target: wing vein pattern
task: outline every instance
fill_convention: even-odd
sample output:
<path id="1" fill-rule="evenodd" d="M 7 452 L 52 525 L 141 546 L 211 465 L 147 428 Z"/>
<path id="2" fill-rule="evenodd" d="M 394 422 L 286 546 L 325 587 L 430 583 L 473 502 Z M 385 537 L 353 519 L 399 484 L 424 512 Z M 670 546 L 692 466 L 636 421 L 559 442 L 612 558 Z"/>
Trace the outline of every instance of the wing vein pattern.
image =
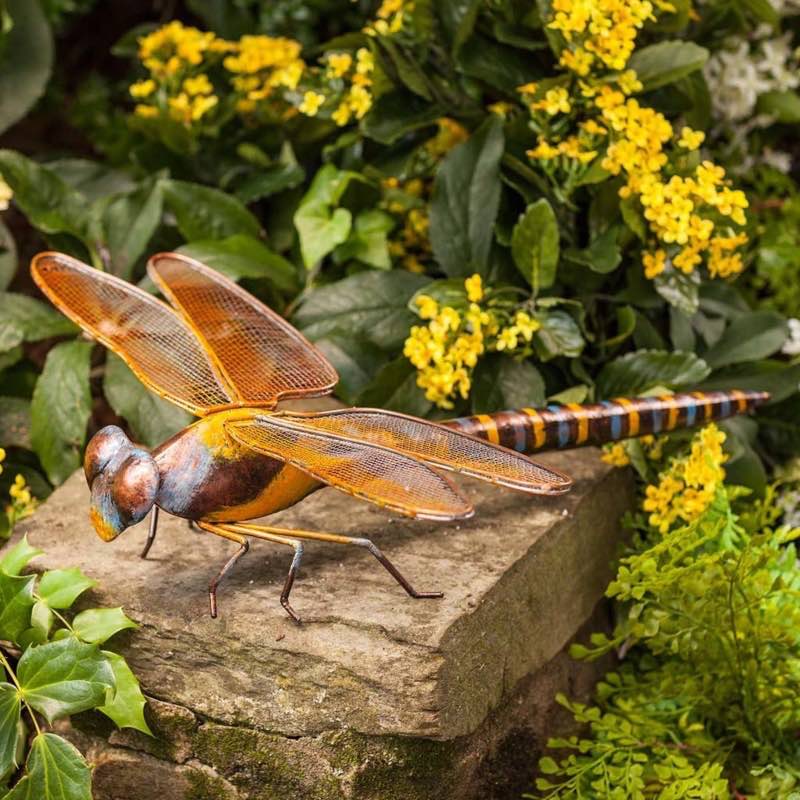
<path id="1" fill-rule="evenodd" d="M 60 253 L 42 253 L 33 260 L 31 271 L 36 283 L 55 306 L 92 336 L 121 357 L 144 384 L 158 394 L 197 415 L 203 415 L 212 409 L 231 405 L 236 395 L 212 364 L 194 333 L 168 305 L 129 283 Z"/>
<path id="2" fill-rule="evenodd" d="M 353 408 L 313 414 L 282 414 L 280 418 L 288 418 L 310 430 L 323 431 L 349 439 L 367 442 L 405 454 L 437 467 L 458 472 L 493 483 L 537 494 L 561 494 L 572 486 L 572 480 L 558 471 L 539 464 L 522 454 L 431 422 L 401 414 L 374 409 Z"/>
<path id="3" fill-rule="evenodd" d="M 207 347 L 216 365 L 234 391 L 240 405 L 271 408 L 282 398 L 325 395 L 332 390 L 338 379 L 337 373 L 320 352 L 284 319 L 226 277 L 194 260 L 176 253 L 164 253 L 152 257 L 148 263 L 148 272 L 167 298 Z"/>
<path id="4" fill-rule="evenodd" d="M 409 516 L 428 519 L 445 520 L 468 518 L 473 512 L 471 505 L 461 497 L 449 481 L 422 462 L 372 443 L 353 441 L 321 431 L 316 431 L 285 417 L 265 414 L 243 421 L 233 421 L 226 424 L 226 431 L 239 443 L 257 452 L 286 461 L 331 486 L 360 498 Z"/>

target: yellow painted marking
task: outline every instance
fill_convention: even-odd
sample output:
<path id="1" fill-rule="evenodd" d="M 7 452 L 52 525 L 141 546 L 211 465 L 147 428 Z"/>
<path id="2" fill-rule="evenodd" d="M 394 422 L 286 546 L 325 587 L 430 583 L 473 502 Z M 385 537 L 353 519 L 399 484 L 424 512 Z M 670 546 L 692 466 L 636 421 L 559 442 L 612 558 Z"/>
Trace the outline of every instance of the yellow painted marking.
<path id="1" fill-rule="evenodd" d="M 677 424 L 679 412 L 679 407 L 674 398 L 674 395 L 665 395 L 659 396 L 658 400 L 666 406 L 668 410 L 668 416 L 666 426 L 666 430 L 673 430 Z"/>
<path id="2" fill-rule="evenodd" d="M 522 411 L 531 419 L 534 433 L 534 448 L 539 449 L 545 445 L 546 438 L 544 421 L 540 415 L 535 409 L 529 408 L 523 408 Z"/>
<path id="3" fill-rule="evenodd" d="M 738 390 L 731 390 L 729 394 L 730 394 L 732 398 L 736 400 L 739 412 L 743 412 L 747 411 L 747 401 L 746 397 L 742 391 Z"/>
<path id="4" fill-rule="evenodd" d="M 577 421 L 577 436 L 574 444 L 580 445 L 588 439 L 589 425 L 589 420 L 585 408 L 579 404 L 575 403 L 568 403 L 565 407 L 574 413 Z"/>
<path id="5" fill-rule="evenodd" d="M 628 437 L 634 437 L 639 434 L 640 424 L 640 418 L 639 413 L 634 402 L 626 398 L 615 398 L 613 401 L 622 406 L 626 409 L 627 414 L 629 421 L 629 426 L 627 434 Z"/>
<path id="6" fill-rule="evenodd" d="M 492 444 L 500 444 L 500 440 L 496 422 L 488 415 L 483 414 L 479 415 L 476 415 L 477 420 L 482 424 L 488 439 Z"/>
<path id="7" fill-rule="evenodd" d="M 704 419 L 707 421 L 711 419 L 713 410 L 712 407 L 711 398 L 706 393 L 697 391 L 690 394 L 699 401 L 697 405 L 702 405 L 704 410 Z"/>

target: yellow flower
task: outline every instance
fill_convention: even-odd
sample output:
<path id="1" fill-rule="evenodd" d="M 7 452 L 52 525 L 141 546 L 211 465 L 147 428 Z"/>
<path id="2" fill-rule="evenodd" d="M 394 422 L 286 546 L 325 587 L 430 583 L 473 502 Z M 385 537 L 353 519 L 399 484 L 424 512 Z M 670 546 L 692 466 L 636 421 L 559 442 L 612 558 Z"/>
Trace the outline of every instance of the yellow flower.
<path id="1" fill-rule="evenodd" d="M 353 59 L 350 53 L 342 52 L 344 53 L 331 53 L 326 56 L 326 62 L 330 76 L 334 78 L 341 78 L 349 71 L 353 63 Z"/>
<path id="2" fill-rule="evenodd" d="M 332 116 L 333 121 L 339 126 L 346 126 L 350 120 L 352 113 L 348 102 L 345 99 L 337 108 L 333 113 Z"/>
<path id="3" fill-rule="evenodd" d="M 695 131 L 688 127 L 683 127 L 678 142 L 679 145 L 684 148 L 690 150 L 696 150 L 701 145 L 705 138 L 705 134 L 699 131 Z"/>
<path id="4" fill-rule="evenodd" d="M 420 317 L 427 320 L 435 318 L 438 313 L 439 309 L 437 301 L 431 297 L 423 294 L 418 296 L 415 301 L 418 308 Z"/>
<path id="5" fill-rule="evenodd" d="M 9 207 L 10 202 L 13 197 L 13 191 L 9 185 L 0 177 L 0 211 L 5 210 Z M 1 462 L 5 455 L 3 450 L 3 455 L 0 459 Z"/>
<path id="6" fill-rule="evenodd" d="M 604 447 L 601 457 L 602 461 L 613 466 L 620 467 L 625 467 L 631 463 L 626 447 L 622 442 L 617 442 Z"/>
<path id="7" fill-rule="evenodd" d="M 147 79 L 136 82 L 129 87 L 129 91 L 132 97 L 138 99 L 142 99 L 148 97 L 156 90 L 157 86 L 156 82 L 151 79 Z"/>
<path id="8" fill-rule="evenodd" d="M 536 148 L 526 151 L 526 155 L 531 159 L 548 160 L 558 157 L 560 153 L 559 149 L 551 145 L 541 137 L 540 137 Z"/>
<path id="9" fill-rule="evenodd" d="M 664 271 L 666 264 L 666 253 L 663 249 L 659 249 L 654 252 L 644 252 L 642 258 L 645 271 L 645 276 L 649 279 L 653 279 Z"/>
<path id="10" fill-rule="evenodd" d="M 159 115 L 158 109 L 154 106 L 142 104 L 137 104 L 134 109 L 134 115 L 144 118 L 153 118 Z"/>
<path id="11" fill-rule="evenodd" d="M 484 293 L 482 283 L 482 279 L 480 275 L 476 273 L 464 281 L 468 300 L 472 303 L 478 303 L 483 299 Z"/>
<path id="12" fill-rule="evenodd" d="M 315 116 L 325 100 L 325 95 L 312 91 L 306 91 L 303 97 L 303 100 L 299 107 L 300 112 L 308 116 Z"/>
<path id="13" fill-rule="evenodd" d="M 190 96 L 209 94 L 213 92 L 213 87 L 206 74 L 199 74 L 199 75 L 185 79 L 182 86 L 184 92 Z"/>
<path id="14" fill-rule="evenodd" d="M 552 116 L 559 113 L 568 113 L 571 107 L 567 90 L 561 86 L 547 91 L 543 99 L 531 104 L 532 110 L 542 110 Z"/>
<path id="15" fill-rule="evenodd" d="M 562 51 L 559 62 L 562 66 L 574 72 L 578 75 L 583 77 L 589 74 L 594 58 L 592 54 L 580 47 L 575 50 L 571 50 L 566 48 Z"/>
<path id="16" fill-rule="evenodd" d="M 524 95 L 535 95 L 538 89 L 538 84 L 535 82 L 530 82 L 520 86 L 516 88 L 518 92 Z"/>

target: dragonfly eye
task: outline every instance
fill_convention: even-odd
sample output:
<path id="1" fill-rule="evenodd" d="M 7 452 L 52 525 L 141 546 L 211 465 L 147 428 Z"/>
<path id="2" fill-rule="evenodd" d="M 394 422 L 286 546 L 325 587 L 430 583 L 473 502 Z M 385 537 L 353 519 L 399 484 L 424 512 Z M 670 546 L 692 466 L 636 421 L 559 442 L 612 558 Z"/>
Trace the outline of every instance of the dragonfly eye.
<path id="1" fill-rule="evenodd" d="M 90 487 L 99 474 L 104 471 L 114 457 L 120 455 L 122 451 L 132 449 L 132 444 L 120 427 L 113 425 L 108 425 L 97 432 L 92 438 L 87 447 L 84 459 L 84 470 L 87 482 Z"/>

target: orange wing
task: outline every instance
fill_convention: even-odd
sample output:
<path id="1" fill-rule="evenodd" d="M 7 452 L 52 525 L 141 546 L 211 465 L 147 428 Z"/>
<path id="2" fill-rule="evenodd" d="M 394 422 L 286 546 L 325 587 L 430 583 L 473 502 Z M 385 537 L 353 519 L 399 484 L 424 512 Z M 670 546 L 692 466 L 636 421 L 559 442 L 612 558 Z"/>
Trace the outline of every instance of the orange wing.
<path id="1" fill-rule="evenodd" d="M 333 487 L 376 504 L 409 516 L 438 520 L 464 519 L 475 513 L 470 504 L 461 497 L 449 481 L 424 464 L 408 456 L 371 443 L 353 441 L 321 431 L 317 431 L 288 417 L 265 414 L 255 416 L 251 420 L 227 422 L 224 429 L 242 445 L 255 451 L 290 463 Z"/>
<path id="2" fill-rule="evenodd" d="M 571 479 L 556 471 L 538 464 L 526 456 L 434 423 L 401 414 L 374 409 L 353 408 L 313 414 L 281 414 L 279 418 L 286 418 L 310 430 L 323 431 L 346 438 L 391 449 L 438 467 L 463 473 L 482 480 L 537 494 L 561 494 L 572 486 Z"/>
<path id="3" fill-rule="evenodd" d="M 148 263 L 148 271 L 151 277 L 204 344 L 219 371 L 244 405 L 272 408 L 281 398 L 316 396 L 330 393 L 338 380 L 337 373 L 320 352 L 286 321 L 227 278 L 196 261 L 180 254 L 164 253 L 153 256 Z"/>
<path id="4" fill-rule="evenodd" d="M 213 366 L 193 332 L 169 306 L 129 283 L 93 268 L 69 256 L 54 252 L 46 252 L 38 255 L 32 260 L 31 273 L 39 288 L 64 314 L 123 359 L 145 385 L 171 401 L 198 416 L 235 403 L 236 396 L 219 372 Z"/>

